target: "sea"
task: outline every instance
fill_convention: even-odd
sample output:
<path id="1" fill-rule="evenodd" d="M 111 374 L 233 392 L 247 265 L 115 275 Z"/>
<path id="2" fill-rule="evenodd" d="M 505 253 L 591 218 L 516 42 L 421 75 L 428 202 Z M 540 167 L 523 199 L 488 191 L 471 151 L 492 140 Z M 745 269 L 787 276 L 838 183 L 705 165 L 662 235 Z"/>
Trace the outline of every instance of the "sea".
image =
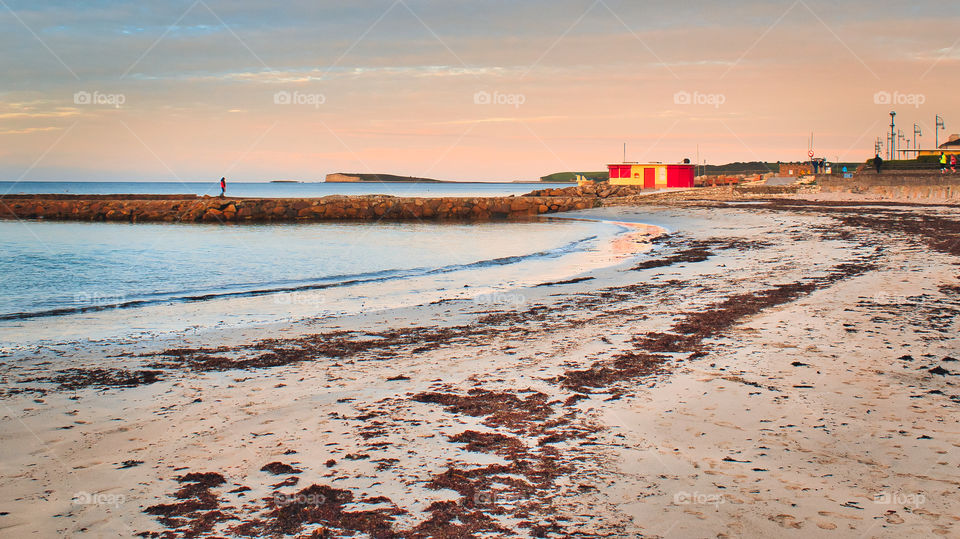
<path id="1" fill-rule="evenodd" d="M 548 281 L 570 278 L 628 256 L 616 248 L 618 238 L 638 232 L 639 224 L 561 216 L 521 222 L 442 223 L 430 222 L 333 222 L 229 225 L 28 221 L 0 220 L 0 347 L 8 350 L 54 343 L 154 338 L 170 334 L 327 318 L 381 309 L 418 305 L 451 298 L 468 298 L 493 308 L 516 308 L 526 300 L 508 291 Z M 545 184 L 380 184 L 234 184 L 230 186 L 236 196 L 313 196 L 383 192 L 391 194 L 446 196 L 521 194 Z M 202 187 L 186 190 L 183 184 L 61 184 L 59 190 L 42 189 L 33 182 L 22 188 L 29 192 L 162 193 L 191 192 L 205 194 Z"/>

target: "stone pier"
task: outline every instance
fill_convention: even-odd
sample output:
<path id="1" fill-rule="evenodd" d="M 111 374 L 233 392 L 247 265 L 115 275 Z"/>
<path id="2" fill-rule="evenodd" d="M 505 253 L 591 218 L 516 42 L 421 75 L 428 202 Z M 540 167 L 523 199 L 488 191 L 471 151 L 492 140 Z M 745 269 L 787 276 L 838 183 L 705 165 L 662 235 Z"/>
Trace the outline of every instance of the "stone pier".
<path id="1" fill-rule="evenodd" d="M 218 223 L 325 221 L 338 220 L 465 220 L 520 219 L 538 215 L 595 207 L 599 205 L 599 197 L 568 196 L 454 197 L 432 198 L 398 197 L 382 195 L 347 196 L 330 196 L 312 199 L 239 198 L 200 197 L 193 195 L 132 195 L 9 195 L 0 197 L 0 218 L 127 222 L 195 222 Z"/>

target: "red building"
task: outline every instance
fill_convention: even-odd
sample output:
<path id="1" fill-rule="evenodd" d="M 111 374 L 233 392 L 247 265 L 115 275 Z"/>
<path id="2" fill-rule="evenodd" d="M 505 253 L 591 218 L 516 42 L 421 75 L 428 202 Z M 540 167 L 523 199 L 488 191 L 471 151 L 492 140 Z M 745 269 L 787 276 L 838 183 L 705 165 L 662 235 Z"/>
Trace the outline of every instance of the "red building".
<path id="1" fill-rule="evenodd" d="M 694 164 L 632 163 L 608 164 L 610 183 L 616 185 L 641 185 L 646 189 L 694 187 Z"/>

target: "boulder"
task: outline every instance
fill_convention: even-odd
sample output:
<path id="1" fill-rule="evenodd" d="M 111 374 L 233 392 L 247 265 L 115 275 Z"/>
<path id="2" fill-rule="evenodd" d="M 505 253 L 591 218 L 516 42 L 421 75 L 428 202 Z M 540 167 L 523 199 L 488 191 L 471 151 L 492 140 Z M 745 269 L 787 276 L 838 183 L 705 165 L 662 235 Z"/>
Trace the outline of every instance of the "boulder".
<path id="1" fill-rule="evenodd" d="M 223 221 L 224 213 L 219 210 L 215 208 L 210 208 L 202 215 L 202 220 L 205 222 L 218 222 Z"/>

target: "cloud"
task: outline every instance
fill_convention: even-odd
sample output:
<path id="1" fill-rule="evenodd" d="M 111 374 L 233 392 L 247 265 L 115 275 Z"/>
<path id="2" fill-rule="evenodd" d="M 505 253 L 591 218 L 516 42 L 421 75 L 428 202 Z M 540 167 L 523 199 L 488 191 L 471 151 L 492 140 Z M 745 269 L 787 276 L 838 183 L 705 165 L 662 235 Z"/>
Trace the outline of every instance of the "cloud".
<path id="1" fill-rule="evenodd" d="M 55 110 L 45 111 L 4 111 L 0 107 L 0 120 L 19 119 L 39 119 L 62 118 L 70 117 L 79 115 L 81 113 L 76 109 L 59 107 Z"/>
<path id="2" fill-rule="evenodd" d="M 0 135 L 5 135 L 26 134 L 38 132 L 53 131 L 64 129 L 61 127 L 56 127 L 50 126 L 48 127 L 33 127 L 18 129 L 8 129 L 6 130 L 0 129 Z"/>
<path id="3" fill-rule="evenodd" d="M 528 123 L 543 122 L 565 120 L 569 119 L 569 116 L 559 115 L 548 115 L 550 116 L 512 117 L 493 117 L 474 119 L 457 120 L 441 122 L 437 122 L 433 125 L 465 125 L 491 123 L 512 123 L 521 122 Z"/>

